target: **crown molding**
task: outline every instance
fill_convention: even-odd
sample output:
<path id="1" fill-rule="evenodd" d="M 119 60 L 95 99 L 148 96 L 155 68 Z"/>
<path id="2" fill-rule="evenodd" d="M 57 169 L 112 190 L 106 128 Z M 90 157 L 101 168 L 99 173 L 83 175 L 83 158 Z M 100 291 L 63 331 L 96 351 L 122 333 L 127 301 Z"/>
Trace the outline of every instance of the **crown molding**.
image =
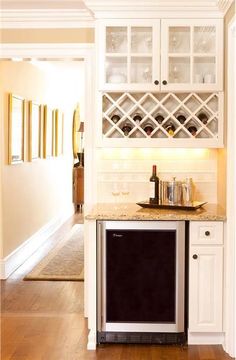
<path id="1" fill-rule="evenodd" d="M 2 43 L 0 46 L 0 53 L 2 59 L 9 59 L 13 57 L 19 57 L 24 59 L 35 58 L 40 58 L 53 59 L 57 58 L 68 59 L 78 58 L 87 54 L 94 51 L 94 44 L 88 43 L 52 43 L 22 43 Z"/>
<path id="2" fill-rule="evenodd" d="M 34 28 L 83 28 L 94 27 L 94 19 L 89 10 L 85 9 L 23 9 L 25 10 L 17 9 L 13 10 L 7 9 L 2 9 L 0 12 L 0 28 L 4 29 L 25 28 L 23 29 Z"/>
<path id="3" fill-rule="evenodd" d="M 232 0 L 218 0 L 218 6 L 220 11 L 225 15 L 229 9 L 231 5 L 236 1 Z"/>
<path id="4" fill-rule="evenodd" d="M 108 19 L 106 20 L 117 19 L 175 19 L 179 18 L 184 19 L 214 19 L 219 19 L 224 17 L 223 13 L 217 11 L 207 10 L 201 11 L 194 9 L 185 9 L 185 10 L 177 8 L 175 9 L 172 8 L 171 11 L 167 9 L 157 10 L 153 10 L 145 11 L 141 9 L 124 10 L 102 11 L 96 12 L 93 17 L 97 20 Z"/>
<path id="5" fill-rule="evenodd" d="M 132 0 L 112 0 L 114 1 L 106 0 L 84 0 L 85 5 L 91 10 L 96 18 L 111 18 L 117 17 L 124 18 L 149 18 L 166 16 L 168 18 L 181 17 L 185 18 L 189 17 L 194 18 L 198 17 L 207 18 L 222 18 L 227 10 L 233 2 L 235 0 L 160 0 L 148 0 L 144 1 Z"/>
<path id="6" fill-rule="evenodd" d="M 81 28 L 94 27 L 94 19 L 133 18 L 142 18 L 146 19 L 157 18 L 174 18 L 178 17 L 185 18 L 223 18 L 234 0 L 148 0 L 144 1 L 136 0 L 58 0 L 19 0 L 2 0 L 0 12 L 0 28 L 6 29 L 27 28 Z"/>

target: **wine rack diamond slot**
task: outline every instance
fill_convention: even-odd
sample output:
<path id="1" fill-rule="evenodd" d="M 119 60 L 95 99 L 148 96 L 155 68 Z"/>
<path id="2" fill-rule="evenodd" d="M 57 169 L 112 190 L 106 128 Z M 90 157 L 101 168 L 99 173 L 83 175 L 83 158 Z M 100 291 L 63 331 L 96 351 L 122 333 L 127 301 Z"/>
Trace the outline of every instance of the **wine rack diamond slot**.
<path id="1" fill-rule="evenodd" d="M 180 144 L 181 139 L 184 141 L 190 140 L 196 143 L 201 139 L 207 139 L 212 140 L 210 147 L 214 147 L 219 137 L 219 124 L 222 120 L 221 117 L 222 99 L 219 93 L 117 93 L 102 93 L 102 133 L 104 139 L 130 139 L 131 143 L 135 139 L 147 139 L 156 141 L 163 139 L 169 140 L 169 147 L 176 141 Z"/>

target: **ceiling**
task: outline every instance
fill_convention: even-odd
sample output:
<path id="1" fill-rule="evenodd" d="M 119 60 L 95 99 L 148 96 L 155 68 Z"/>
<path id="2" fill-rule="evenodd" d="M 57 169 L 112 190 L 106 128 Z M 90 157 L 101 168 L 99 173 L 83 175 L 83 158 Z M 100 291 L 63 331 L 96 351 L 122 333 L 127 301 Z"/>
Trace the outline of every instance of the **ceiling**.
<path id="1" fill-rule="evenodd" d="M 26 0 L 2 0 L 1 3 L 1 8 L 4 9 L 10 9 L 14 10 L 19 9 L 25 10 L 23 9 L 81 9 L 86 8 L 84 1 L 80 0 Z"/>

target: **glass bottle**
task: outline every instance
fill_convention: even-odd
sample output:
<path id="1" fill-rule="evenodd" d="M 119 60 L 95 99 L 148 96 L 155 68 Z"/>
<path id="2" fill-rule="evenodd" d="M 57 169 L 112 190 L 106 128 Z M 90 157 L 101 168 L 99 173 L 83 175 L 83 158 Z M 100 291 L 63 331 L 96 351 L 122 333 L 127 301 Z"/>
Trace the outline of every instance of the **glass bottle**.
<path id="1" fill-rule="evenodd" d="M 128 136 L 129 133 L 132 129 L 131 125 L 129 123 L 125 123 L 123 127 L 122 126 L 122 130 L 125 136 Z"/>
<path id="2" fill-rule="evenodd" d="M 142 119 L 142 117 L 139 113 L 135 113 L 133 117 L 133 120 L 137 123 L 135 124 L 139 125 Z"/>
<path id="3" fill-rule="evenodd" d="M 161 123 L 165 120 L 164 119 L 163 115 L 158 113 L 155 117 L 155 121 L 156 120 L 158 124 L 163 124 Z"/>
<path id="4" fill-rule="evenodd" d="M 170 123 L 165 126 L 165 130 L 167 131 L 170 136 L 173 136 L 176 129 L 174 125 L 172 124 L 174 123 Z"/>
<path id="5" fill-rule="evenodd" d="M 151 123 L 147 123 L 144 128 L 144 130 L 149 137 L 154 129 Z"/>
<path id="6" fill-rule="evenodd" d="M 189 125 L 188 130 L 191 134 L 193 136 L 195 136 L 197 132 L 197 128 L 194 126 L 190 126 Z"/>
<path id="7" fill-rule="evenodd" d="M 199 120 L 204 124 L 207 124 L 208 120 L 208 118 L 207 114 L 202 112 L 203 113 L 199 113 L 198 116 Z"/>
<path id="8" fill-rule="evenodd" d="M 149 180 L 150 187 L 149 190 L 150 190 L 149 197 L 149 202 L 152 204 L 158 204 L 159 200 L 159 179 L 157 175 L 156 174 L 156 165 L 153 165 L 152 168 L 152 174 Z"/>
<path id="9" fill-rule="evenodd" d="M 179 124 L 184 124 L 186 120 L 186 116 L 182 113 L 178 113 L 176 116 L 177 120 L 181 123 Z"/>
<path id="10" fill-rule="evenodd" d="M 120 120 L 120 116 L 118 114 L 114 114 L 111 118 L 111 119 L 115 124 Z"/>

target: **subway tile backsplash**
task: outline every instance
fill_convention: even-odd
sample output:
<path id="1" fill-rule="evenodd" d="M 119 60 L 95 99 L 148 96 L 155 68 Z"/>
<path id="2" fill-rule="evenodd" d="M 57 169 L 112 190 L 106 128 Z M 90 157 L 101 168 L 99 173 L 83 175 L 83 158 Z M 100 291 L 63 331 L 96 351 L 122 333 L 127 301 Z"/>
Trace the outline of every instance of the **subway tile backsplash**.
<path id="1" fill-rule="evenodd" d="M 104 149 L 99 151 L 98 160 L 98 202 L 135 202 L 148 199 L 149 195 L 149 179 L 153 164 L 157 164 L 157 170 L 160 180 L 171 180 L 174 175 L 177 180 L 183 180 L 187 177 L 192 177 L 195 185 L 195 200 L 204 201 L 211 203 L 217 203 L 217 150 L 201 149 L 165 149 L 158 150 L 154 149 L 119 149 Z M 114 196 L 114 187 L 116 190 Z M 129 191 L 122 191 L 125 189 Z"/>

